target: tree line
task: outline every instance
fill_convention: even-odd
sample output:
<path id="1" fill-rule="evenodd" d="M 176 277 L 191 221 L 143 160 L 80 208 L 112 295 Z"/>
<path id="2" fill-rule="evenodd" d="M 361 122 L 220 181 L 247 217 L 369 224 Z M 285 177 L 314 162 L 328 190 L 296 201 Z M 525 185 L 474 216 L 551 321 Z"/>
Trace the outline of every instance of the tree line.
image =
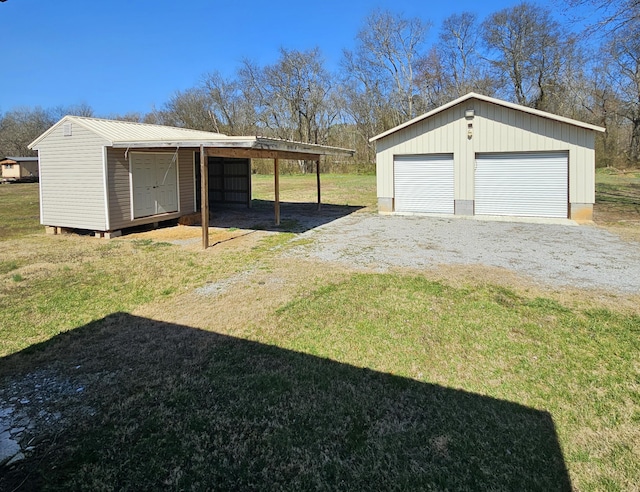
<path id="1" fill-rule="evenodd" d="M 338 70 L 334 73 L 327 69 L 320 48 L 304 50 L 281 48 L 276 63 L 261 66 L 246 58 L 231 78 L 214 71 L 203 75 L 196 86 L 176 93 L 160 107 L 145 114 L 106 115 L 111 118 L 192 128 L 234 135 L 260 135 L 356 149 L 355 161 L 365 164 L 375 161 L 375 149 L 369 138 L 472 91 L 605 127 L 607 132 L 597 136 L 597 166 L 635 167 L 640 161 L 640 0 L 557 0 L 565 6 L 565 15 L 558 16 L 548 9 L 527 1 L 495 12 L 482 19 L 472 12 L 455 13 L 442 21 L 435 38 L 429 36 L 435 28 L 427 19 L 406 16 L 388 11 L 374 10 L 365 18 L 357 34 L 354 50 L 345 50 Z M 54 108 L 19 108 L 0 114 L 0 155 L 32 155 L 26 145 L 65 114 L 95 116 L 91 106 L 85 105 Z M 583 13 L 591 14 L 583 30 L 573 28 Z M 305 173 L 307 162 L 294 163 Z M 342 163 L 332 161 L 335 169 Z"/>

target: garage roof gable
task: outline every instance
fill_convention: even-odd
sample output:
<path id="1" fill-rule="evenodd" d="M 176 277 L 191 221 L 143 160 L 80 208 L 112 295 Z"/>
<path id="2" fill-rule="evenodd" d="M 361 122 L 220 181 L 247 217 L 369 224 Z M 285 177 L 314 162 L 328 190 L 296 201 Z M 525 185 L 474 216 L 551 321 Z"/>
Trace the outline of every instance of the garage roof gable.
<path id="1" fill-rule="evenodd" d="M 605 128 L 593 125 L 539 110 L 483 95 L 471 92 L 466 95 L 439 107 L 371 138 L 370 142 L 376 141 L 428 118 L 471 99 L 475 99 L 491 103 L 519 111 L 535 115 L 540 117 L 557 121 L 578 127 L 600 132 L 604 132 Z"/>

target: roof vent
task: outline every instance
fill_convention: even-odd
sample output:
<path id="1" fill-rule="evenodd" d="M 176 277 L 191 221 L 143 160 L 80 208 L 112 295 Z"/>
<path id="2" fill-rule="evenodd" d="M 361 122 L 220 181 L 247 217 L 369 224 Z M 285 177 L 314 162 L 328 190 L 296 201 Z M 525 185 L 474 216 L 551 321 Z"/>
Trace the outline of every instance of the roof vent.
<path id="1" fill-rule="evenodd" d="M 72 124 L 70 123 L 67 123 L 63 124 L 63 136 L 68 137 L 68 136 L 72 136 Z"/>

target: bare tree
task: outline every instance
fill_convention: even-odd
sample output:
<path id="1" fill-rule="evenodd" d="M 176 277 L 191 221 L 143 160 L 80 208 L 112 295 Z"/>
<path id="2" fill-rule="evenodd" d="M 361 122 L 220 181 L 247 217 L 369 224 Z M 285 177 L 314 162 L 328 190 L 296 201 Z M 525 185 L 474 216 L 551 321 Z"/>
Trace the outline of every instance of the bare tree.
<path id="1" fill-rule="evenodd" d="M 140 123 L 145 122 L 145 114 L 138 112 L 129 112 L 122 114 L 112 114 L 108 116 L 108 119 Z"/>
<path id="2" fill-rule="evenodd" d="M 640 0 L 563 0 L 577 12 L 578 9 L 588 10 L 588 16 L 577 14 L 577 20 L 581 22 L 588 22 L 586 30 L 588 34 L 600 33 L 607 34 L 625 29 L 631 28 L 640 21 Z"/>
<path id="3" fill-rule="evenodd" d="M 67 106 L 57 106 L 47 111 L 51 118 L 57 121 L 67 115 L 86 117 L 94 117 L 94 112 L 93 108 L 89 105 L 84 102 L 79 104 Z"/>
<path id="4" fill-rule="evenodd" d="M 464 12 L 447 17 L 443 22 L 437 44 L 432 47 L 426 55 L 421 57 L 416 64 L 417 84 L 420 90 L 421 100 L 425 110 L 433 108 L 473 91 L 492 96 L 495 91 L 495 81 L 489 76 L 486 62 L 480 54 L 481 43 L 480 30 L 476 15 L 468 12 Z"/>
<path id="5" fill-rule="evenodd" d="M 289 50 L 281 48 L 279 60 L 275 63 L 261 68 L 246 59 L 240 72 L 240 82 L 244 96 L 253 105 L 258 124 L 258 130 L 262 129 L 278 137 L 309 143 L 323 144 L 328 142 L 330 128 L 338 116 L 338 111 L 333 94 L 334 89 L 331 76 L 325 68 L 318 48 L 307 51 Z M 302 171 L 310 165 L 301 163 Z"/>
<path id="6" fill-rule="evenodd" d="M 639 20 L 628 25 L 633 27 L 628 31 L 622 30 L 616 32 L 605 47 L 603 54 L 608 61 L 606 67 L 608 78 L 614 93 L 619 100 L 618 113 L 630 123 L 630 135 L 628 149 L 628 157 L 631 162 L 640 163 L 640 39 L 637 35 L 640 24 Z"/>
<path id="7" fill-rule="evenodd" d="M 228 134 L 235 135 L 255 133 L 255 112 L 253 107 L 244 96 L 241 89 L 241 84 L 236 80 L 230 79 L 226 79 L 218 72 L 214 71 L 204 76 L 202 83 L 202 88 L 208 97 L 211 110 L 217 123 L 218 131 Z"/>
<path id="8" fill-rule="evenodd" d="M 384 11 L 373 11 L 366 19 L 356 37 L 357 45 L 355 50 L 344 50 L 342 64 L 343 80 L 340 91 L 343 109 L 354 126 L 357 138 L 354 144 L 362 157 L 371 163 L 375 158 L 375 146 L 369 142 L 370 138 L 414 116 L 424 110 L 423 96 L 418 86 L 419 78 L 416 69 L 429 25 L 418 18 L 407 18 Z"/>
<path id="9" fill-rule="evenodd" d="M 0 114 L 0 158 L 8 155 L 17 156 L 28 156 L 35 155 L 35 152 L 28 149 L 28 145 L 56 122 L 66 115 L 85 116 L 94 116 L 93 109 L 86 102 L 77 105 L 63 106 L 47 109 L 39 107 L 32 108 L 26 107 L 17 108 L 4 114 Z"/>
<path id="10" fill-rule="evenodd" d="M 163 107 L 160 111 L 155 111 L 155 120 L 161 124 L 207 131 L 219 132 L 219 124 L 211 107 L 209 98 L 205 91 L 198 87 L 194 87 L 181 92 L 176 92 Z"/>
<path id="11" fill-rule="evenodd" d="M 347 116 L 347 120 L 354 126 L 356 138 L 352 144 L 360 157 L 368 162 L 375 162 L 375 144 L 370 142 L 370 138 L 395 125 L 395 119 L 389 102 L 375 80 L 367 81 L 360 83 L 354 80 L 345 80 L 340 89 L 341 106 Z"/>
<path id="12" fill-rule="evenodd" d="M 371 85 L 375 85 L 377 91 L 390 100 L 396 113 L 395 122 L 400 122 L 417 115 L 414 106 L 415 97 L 417 93 L 414 69 L 425 41 L 426 34 L 430 25 L 417 18 L 407 18 L 384 11 L 375 11 L 365 19 L 364 27 L 357 34 L 358 45 L 355 52 L 345 51 L 344 68 L 352 80 L 360 81 L 362 92 L 371 91 Z M 375 81 L 367 87 L 366 81 Z"/>
<path id="13" fill-rule="evenodd" d="M 457 92 L 453 86 L 451 72 L 447 71 L 443 57 L 438 48 L 433 46 L 426 55 L 422 56 L 417 60 L 415 68 L 416 76 L 416 85 L 420 94 L 420 101 L 421 111 L 427 111 L 443 104 L 456 97 Z"/>
<path id="14" fill-rule="evenodd" d="M 331 95 L 333 88 L 331 76 L 325 69 L 318 49 L 303 52 L 295 50 L 287 50 L 283 48 L 279 60 L 274 64 L 261 68 L 247 60 L 240 71 L 241 83 L 245 97 L 254 104 L 259 122 L 279 137 L 312 143 L 325 143 L 327 139 L 327 129 L 335 118 L 337 109 L 331 106 Z"/>
<path id="15" fill-rule="evenodd" d="M 484 43 L 490 54 L 490 62 L 497 76 L 502 79 L 503 85 L 509 87 L 506 95 L 512 97 L 520 104 L 542 109 L 555 110 L 555 105 L 564 89 L 564 70 L 573 52 L 574 44 L 564 35 L 560 25 L 553 19 L 549 10 L 534 4 L 524 2 L 513 7 L 501 10 L 489 16 L 482 24 L 482 32 Z"/>
<path id="16" fill-rule="evenodd" d="M 493 91 L 492 82 L 483 68 L 486 64 L 482 61 L 479 52 L 481 40 L 480 29 L 476 14 L 464 12 L 460 14 L 454 14 L 444 20 L 442 25 L 437 48 L 445 71 L 448 75 L 450 89 L 449 92 L 451 97 L 459 97 L 471 91 L 489 93 Z"/>

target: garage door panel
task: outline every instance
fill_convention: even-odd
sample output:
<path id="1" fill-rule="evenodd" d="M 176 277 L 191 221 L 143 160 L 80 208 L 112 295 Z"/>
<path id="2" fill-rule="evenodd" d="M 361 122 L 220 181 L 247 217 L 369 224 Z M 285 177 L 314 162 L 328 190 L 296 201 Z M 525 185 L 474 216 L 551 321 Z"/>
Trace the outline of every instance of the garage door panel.
<path id="1" fill-rule="evenodd" d="M 454 213 L 454 180 L 453 159 L 452 155 L 422 155 L 418 156 L 399 156 L 394 159 L 395 210 L 399 212 L 434 213 Z"/>
<path id="2" fill-rule="evenodd" d="M 508 154 L 479 154 L 476 159 L 475 186 L 475 213 L 479 215 L 500 215 L 552 217 L 567 218 L 568 208 L 568 155 L 564 153 Z"/>

